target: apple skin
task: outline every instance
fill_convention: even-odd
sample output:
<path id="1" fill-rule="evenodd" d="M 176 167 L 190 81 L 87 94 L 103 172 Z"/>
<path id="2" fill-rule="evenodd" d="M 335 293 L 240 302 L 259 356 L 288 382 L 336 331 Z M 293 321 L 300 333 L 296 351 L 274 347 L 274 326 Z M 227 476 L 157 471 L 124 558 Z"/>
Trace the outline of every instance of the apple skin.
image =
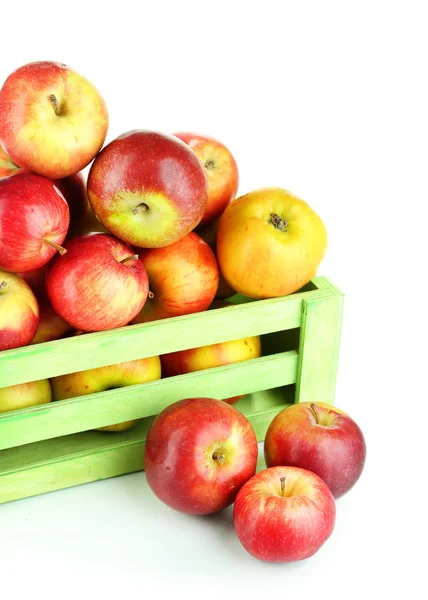
<path id="1" fill-rule="evenodd" d="M 137 384 L 160 379 L 161 375 L 161 366 L 159 356 L 151 357 L 88 370 L 56 377 L 51 379 L 53 401 L 62 400 Z M 98 428 L 98 430 L 113 432 L 125 431 L 138 423 L 139 419 Z"/>
<path id="2" fill-rule="evenodd" d="M 146 248 L 165 247 L 179 240 L 196 227 L 204 214 L 208 193 L 208 184 L 205 172 L 199 160 L 186 144 L 175 137 L 152 131 L 137 130 L 126 133 L 117 138 L 105 147 L 97 157 L 91 167 L 88 178 L 88 196 L 92 209 L 105 228 L 120 239 L 134 246 Z"/>
<path id="3" fill-rule="evenodd" d="M 22 169 L 11 160 L 9 156 L 2 147 L 0 144 L 0 179 L 2 178 L 11 176 L 19 172 L 22 172 Z"/>
<path id="4" fill-rule="evenodd" d="M 6 80 L 0 92 L 0 142 L 14 163 L 25 169 L 52 179 L 60 179 L 79 172 L 91 162 L 103 145 L 108 127 L 108 113 L 103 99 L 93 85 L 86 79 L 64 64 L 46 61 L 28 63 L 14 71 Z M 55 100 L 58 105 L 57 111 L 54 106 Z"/>
<path id="5" fill-rule="evenodd" d="M 364 437 L 359 427 L 347 414 L 333 406 L 323 403 L 302 403 L 292 405 L 281 411 L 274 419 L 267 430 L 264 446 L 265 461 L 268 466 L 279 465 L 291 465 L 311 470 L 322 478 L 330 489 L 334 497 L 338 498 L 350 490 L 359 478 L 363 470 L 366 456 L 366 447 Z"/>
<path id="6" fill-rule="evenodd" d="M 220 219 L 217 242 L 217 257 L 221 272 L 228 284 L 236 291 L 251 298 L 258 299 L 276 297 L 290 294 L 300 289 L 314 277 L 324 255 L 327 245 L 327 234 L 323 222 L 308 204 L 286 190 L 279 188 L 263 188 L 240 197 L 228 205 Z"/>
<path id="7" fill-rule="evenodd" d="M 258 451 L 256 436 L 249 421 L 235 408 L 221 401 L 210 398 L 191 398 L 175 402 L 159 413 L 150 427 L 146 440 L 144 466 L 149 486 L 158 498 L 175 510 L 194 515 L 204 515 L 218 512 L 232 503 L 239 489 L 255 473 Z"/>
<path id="8" fill-rule="evenodd" d="M 51 389 L 49 381 L 46 379 L 2 388 L 0 388 L 0 413 L 11 411 L 51 402 Z"/>
<path id="9" fill-rule="evenodd" d="M 261 344 L 259 335 L 238 340 L 234 340 L 166 354 L 161 356 L 162 372 L 164 377 L 169 377 L 220 366 L 244 361 L 261 356 Z M 236 396 L 223 400 L 231 405 L 244 396 Z"/>
<path id="10" fill-rule="evenodd" d="M 71 239 L 66 245 L 67 253 L 62 256 L 58 255 L 49 266 L 46 279 L 47 293 L 53 309 L 58 314 L 75 329 L 86 331 L 99 331 L 123 326 L 129 323 L 140 311 L 144 305 L 148 292 L 148 277 L 142 262 L 130 247 L 108 234 L 90 233 Z M 119 262 L 128 259 L 123 263 Z"/>
<path id="11" fill-rule="evenodd" d="M 335 501 L 327 485 L 317 474 L 296 467 L 278 466 L 266 469 L 258 473 L 243 486 L 236 497 L 233 513 L 235 530 L 239 539 L 246 550 L 257 559 L 269 562 L 291 562 L 308 558 L 318 551 L 333 532 L 336 513 Z"/>
<path id="12" fill-rule="evenodd" d="M 0 180 L 0 269 L 15 272 L 23 272 L 35 269 L 47 263 L 57 251 L 56 245 L 60 246 L 65 239 L 69 225 L 69 210 L 67 202 L 51 181 L 43 177 L 30 173 L 20 173 Z"/>
<path id="13" fill-rule="evenodd" d="M 142 311 L 132 320 L 133 324 L 145 322 L 204 311 L 209 307 L 215 296 L 219 279 L 219 273 L 215 256 L 207 244 L 196 233 L 192 232 L 179 241 L 165 248 L 138 250 L 139 255 L 146 269 L 149 279 L 151 291 L 154 295 L 153 299 L 149 297 Z"/>
<path id="14" fill-rule="evenodd" d="M 16 274 L 0 270 L 0 351 L 16 348 L 30 344 L 36 333 L 39 321 L 39 309 L 36 297 L 26 282 Z"/>
<path id="15" fill-rule="evenodd" d="M 220 219 L 211 222 L 207 225 L 196 228 L 195 232 L 208 244 L 216 256 L 216 248 L 218 231 L 218 227 Z M 229 298 L 237 292 L 226 282 L 220 270 L 219 275 L 219 282 L 215 298 L 223 300 Z"/>
<path id="16" fill-rule="evenodd" d="M 206 208 L 200 225 L 206 224 L 218 218 L 223 212 L 226 207 L 235 197 L 238 190 L 239 180 L 238 168 L 235 160 L 232 154 L 225 145 L 210 136 L 184 132 L 174 134 L 180 139 L 186 143 L 195 152 L 205 169 L 208 179 L 208 199 Z"/>

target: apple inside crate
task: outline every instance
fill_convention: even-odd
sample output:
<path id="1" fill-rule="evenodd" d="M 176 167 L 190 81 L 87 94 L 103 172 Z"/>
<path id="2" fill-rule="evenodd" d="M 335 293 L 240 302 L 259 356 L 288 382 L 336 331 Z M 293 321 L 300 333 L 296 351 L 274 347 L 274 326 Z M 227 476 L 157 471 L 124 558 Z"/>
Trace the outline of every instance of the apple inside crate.
<path id="1" fill-rule="evenodd" d="M 274 416 L 287 405 L 295 402 L 312 401 L 333 403 L 337 369 L 344 295 L 325 277 L 316 277 L 299 292 L 280 298 L 253 301 L 238 295 L 232 298 L 234 306 L 86 335 L 0 352 L 0 388 L 108 365 L 251 336 L 261 335 L 263 357 L 219 367 L 0 414 L 0 503 L 144 469 L 144 447 L 147 431 L 156 414 L 171 403 L 184 398 L 206 396 L 220 399 L 246 395 L 233 405 L 250 420 L 259 441 L 263 440 L 266 431 Z M 120 433 L 105 433 L 93 429 L 134 419 L 143 419 L 136 427 Z"/>

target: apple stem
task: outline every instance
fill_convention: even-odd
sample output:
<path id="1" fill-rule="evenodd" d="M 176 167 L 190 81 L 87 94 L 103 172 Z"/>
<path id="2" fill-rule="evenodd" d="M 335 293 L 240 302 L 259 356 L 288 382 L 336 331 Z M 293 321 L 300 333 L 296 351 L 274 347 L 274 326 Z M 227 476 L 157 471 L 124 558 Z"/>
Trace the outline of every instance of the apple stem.
<path id="1" fill-rule="evenodd" d="M 7 286 L 7 282 L 6 281 L 2 281 L 0 284 L 0 290 L 6 287 Z"/>
<path id="2" fill-rule="evenodd" d="M 208 160 L 204 163 L 204 167 L 208 170 L 210 170 L 214 168 L 215 164 L 213 160 L 211 159 L 209 160 Z"/>
<path id="3" fill-rule="evenodd" d="M 150 290 L 149 289 L 148 296 L 150 299 L 154 298 L 154 293 Z"/>
<path id="4" fill-rule="evenodd" d="M 43 240 L 50 245 L 58 251 L 61 256 L 66 254 L 67 252 L 67 250 L 61 246 L 57 244 L 53 241 L 47 239 Z"/>
<path id="5" fill-rule="evenodd" d="M 281 479 L 280 480 L 281 492 L 284 492 L 285 486 L 285 482 L 286 478 L 287 477 L 283 476 L 279 478 Z"/>
<path id="6" fill-rule="evenodd" d="M 58 101 L 55 95 L 54 94 L 50 94 L 49 97 L 49 99 L 57 116 L 61 116 L 62 112 L 58 103 Z"/>
<path id="7" fill-rule="evenodd" d="M 224 462 L 224 455 L 218 452 L 214 452 L 211 459 L 216 460 L 221 463 Z"/>
<path id="8" fill-rule="evenodd" d="M 140 204 L 132 209 L 132 212 L 135 216 L 137 213 L 141 213 L 147 211 L 149 207 L 148 206 L 148 205 L 144 203 L 140 203 Z"/>
<path id="9" fill-rule="evenodd" d="M 269 223 L 271 224 L 282 232 L 286 232 L 287 230 L 288 222 L 280 217 L 279 215 L 275 213 L 271 213 Z"/>
<path id="10" fill-rule="evenodd" d="M 139 256 L 138 254 L 134 254 L 126 257 L 119 261 L 122 264 L 130 260 L 136 260 L 140 257 Z"/>
<path id="11" fill-rule="evenodd" d="M 310 406 L 310 408 L 312 412 L 316 423 L 318 424 L 318 419 L 316 409 L 316 405 L 313 403 L 311 403 Z"/>

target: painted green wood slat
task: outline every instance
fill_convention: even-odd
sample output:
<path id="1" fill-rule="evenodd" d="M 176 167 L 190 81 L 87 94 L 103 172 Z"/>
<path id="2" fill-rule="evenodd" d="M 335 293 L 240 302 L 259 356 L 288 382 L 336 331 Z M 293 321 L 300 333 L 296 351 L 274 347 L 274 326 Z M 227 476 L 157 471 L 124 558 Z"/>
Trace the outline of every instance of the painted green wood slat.
<path id="1" fill-rule="evenodd" d="M 323 297 L 325 292 L 318 290 L 291 295 L 286 297 L 259 301 L 178 317 L 68 338 L 7 351 L 0 352 L 0 388 L 17 384 L 117 363 L 210 344 L 293 328 L 300 326 L 302 301 L 306 297 Z"/>
<path id="2" fill-rule="evenodd" d="M 314 300 L 310 299 L 304 300 L 302 322 L 300 336 L 299 359 L 296 386 L 296 402 L 321 402 L 334 403 L 342 321 L 344 295 L 333 286 L 330 288 L 331 294 L 328 298 Z"/>
<path id="3" fill-rule="evenodd" d="M 73 399 L 33 407 L 0 415 L 0 450 L 45 439 L 152 415 L 157 413 L 172 402 L 188 397 L 211 396 L 219 399 L 278 387 L 296 382 L 298 355 L 294 350 L 273 355 L 160 380 L 80 397 Z"/>

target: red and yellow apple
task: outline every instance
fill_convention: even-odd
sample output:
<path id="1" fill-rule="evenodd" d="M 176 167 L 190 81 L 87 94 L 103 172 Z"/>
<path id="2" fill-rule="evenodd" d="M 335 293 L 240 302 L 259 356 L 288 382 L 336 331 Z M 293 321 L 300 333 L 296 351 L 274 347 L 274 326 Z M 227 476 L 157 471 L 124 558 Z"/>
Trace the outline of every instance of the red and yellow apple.
<path id="1" fill-rule="evenodd" d="M 235 160 L 233 156 L 226 146 L 217 140 L 209 136 L 185 132 L 174 134 L 187 144 L 195 153 L 201 162 L 206 172 L 208 179 L 208 199 L 204 214 L 200 224 L 207 224 L 220 216 L 226 207 L 235 197 L 238 189 L 239 181 L 238 168 Z"/>
<path id="2" fill-rule="evenodd" d="M 51 402 L 51 387 L 48 379 L 0 388 L 0 413 L 11 411 Z"/>
<path id="3" fill-rule="evenodd" d="M 216 249 L 219 219 L 217 219 L 204 226 L 197 227 L 195 231 L 210 247 L 216 256 Z M 216 299 L 225 299 L 233 296 L 236 292 L 226 281 L 220 271 L 219 276 L 219 282 L 216 294 Z"/>
<path id="4" fill-rule="evenodd" d="M 159 357 L 156 356 L 117 364 L 59 376 L 51 379 L 53 401 L 62 400 L 128 386 L 140 384 L 161 378 L 161 366 Z M 125 431 L 138 423 L 141 419 L 137 419 L 99 428 L 99 430 L 113 432 Z"/>
<path id="5" fill-rule="evenodd" d="M 8 177 L 22 171 L 22 169 L 11 160 L 9 156 L 2 147 L 0 144 L 0 178 Z"/>
<path id="6" fill-rule="evenodd" d="M 286 295 L 297 291 L 314 277 L 324 255 L 327 244 L 327 234 L 323 222 L 307 203 L 282 188 L 265 188 L 244 195 L 229 204 L 220 219 L 217 242 L 217 257 L 221 273 L 232 288 L 243 295 L 257 299 L 268 298 Z"/>
<path id="7" fill-rule="evenodd" d="M 142 311 L 133 319 L 132 323 L 139 323 L 204 311 L 209 307 L 215 296 L 219 279 L 219 274 L 215 256 L 207 244 L 196 233 L 192 232 L 179 241 L 167 247 L 142 250 L 138 251 L 148 275 L 151 293 Z"/>
<path id="8" fill-rule="evenodd" d="M 39 321 L 39 309 L 36 297 L 26 282 L 17 275 L 4 271 L 0 271 L 0 351 L 20 347 L 30 344 L 36 333 Z"/>
<path id="9" fill-rule="evenodd" d="M 268 466 L 281 465 L 291 465 L 311 470 L 324 480 L 336 498 L 350 490 L 359 478 L 364 468 L 366 449 L 364 437 L 359 427 L 347 414 L 333 406 L 323 403 L 295 403 L 277 414 L 267 430 L 264 446 L 265 459 Z"/>
<path id="10" fill-rule="evenodd" d="M 64 64 L 45 61 L 30 63 L 14 71 L 6 80 L 0 92 L 0 142 L 14 163 L 25 169 L 53 179 L 60 179 L 79 172 L 91 162 L 104 143 L 108 126 L 108 113 L 103 99 L 93 85 L 85 78 Z"/>
<path id="11" fill-rule="evenodd" d="M 290 562 L 308 558 L 318 551 L 333 532 L 336 513 L 334 498 L 325 482 L 317 474 L 295 467 L 279 466 L 266 469 L 258 473 L 243 485 L 236 498 L 233 513 L 235 530 L 241 543 L 248 552 L 257 559 L 269 562 Z"/>
<path id="12" fill-rule="evenodd" d="M 88 195 L 93 211 L 106 229 L 120 239 L 134 246 L 145 248 L 153 248 L 167 246 L 179 240 L 196 227 L 204 214 L 208 192 L 208 183 L 203 167 L 196 156 L 185 143 L 175 137 L 152 131 L 132 131 L 119 137 L 106 146 L 96 158 L 90 170 L 88 180 Z"/>
<path id="13" fill-rule="evenodd" d="M 52 181 L 31 173 L 20 173 L 0 180 L 0 269 L 16 272 L 22 272 L 36 269 L 49 261 L 57 251 L 65 252 L 61 246 L 66 236 L 69 224 L 69 209 L 67 203 Z"/>
<path id="14" fill-rule="evenodd" d="M 173 509 L 189 514 L 202 515 L 214 513 L 221 510 L 231 504 L 242 485 L 255 474 L 258 452 L 258 447 L 255 433 L 246 417 L 235 408 L 221 401 L 210 398 L 192 398 L 175 402 L 159 413 L 150 427 L 146 440 L 144 466 L 148 484 L 157 497 Z"/>
<path id="15" fill-rule="evenodd" d="M 85 331 L 99 331 L 123 326 L 129 323 L 140 311 L 144 305 L 148 292 L 148 280 L 146 271 L 142 262 L 130 247 L 108 234 L 92 233 L 73 238 L 66 244 L 67 254 L 56 257 L 49 266 L 46 279 L 47 294 L 55 312 L 74 328 Z"/>
<path id="16" fill-rule="evenodd" d="M 234 340 L 166 354 L 161 356 L 162 368 L 163 376 L 168 377 L 225 365 L 244 361 L 261 356 L 261 345 L 259 336 L 256 336 L 238 340 Z M 242 396 L 237 396 L 230 398 L 224 400 L 228 403 L 232 404 L 242 398 Z"/>

